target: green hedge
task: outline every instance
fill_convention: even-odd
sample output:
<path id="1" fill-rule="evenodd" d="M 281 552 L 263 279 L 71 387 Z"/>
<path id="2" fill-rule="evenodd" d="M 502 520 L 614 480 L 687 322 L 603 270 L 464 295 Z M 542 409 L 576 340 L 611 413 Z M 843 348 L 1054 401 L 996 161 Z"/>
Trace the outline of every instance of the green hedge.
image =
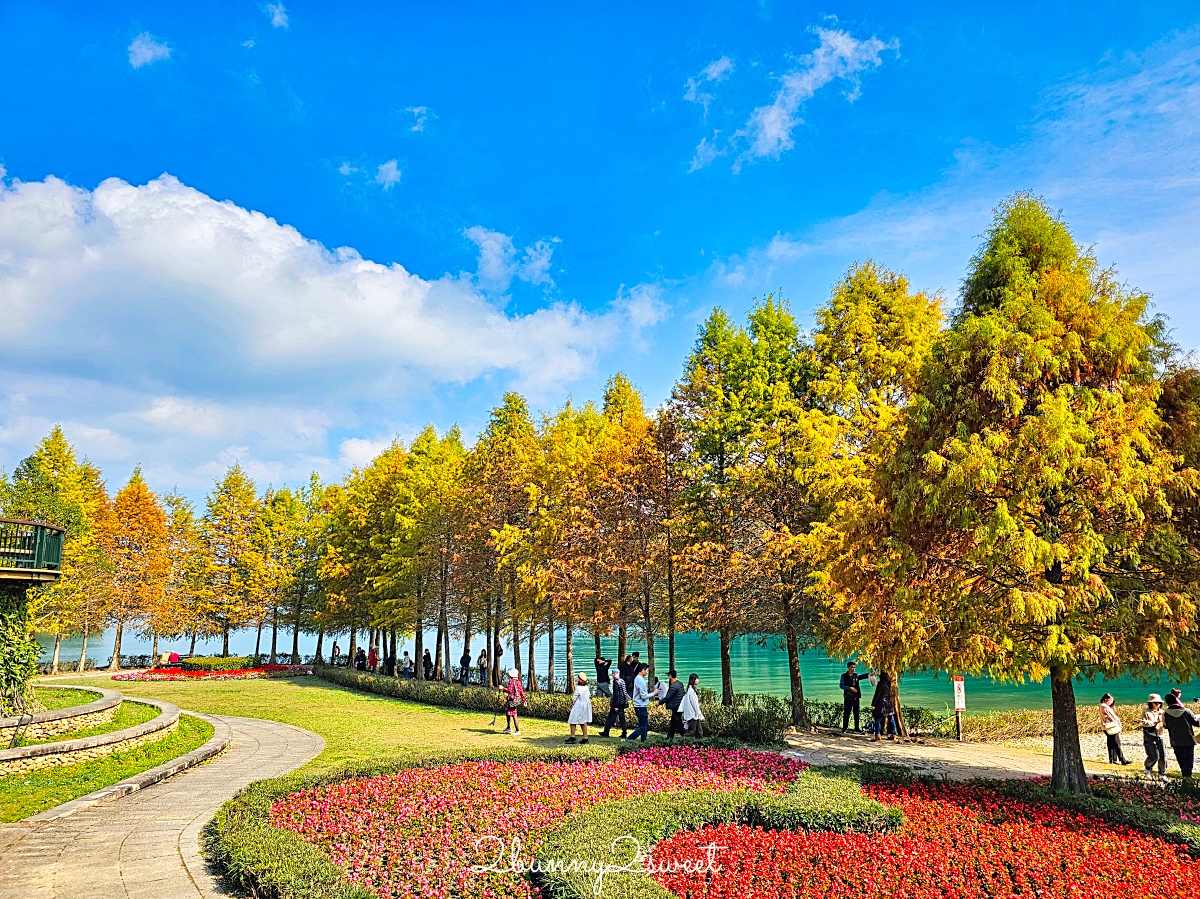
<path id="1" fill-rule="evenodd" d="M 503 712 L 503 700 L 495 689 L 476 686 L 464 686 L 437 681 L 407 680 L 323 665 L 313 665 L 314 674 L 335 684 L 363 691 L 431 705 L 484 712 Z M 706 732 L 713 736 L 725 737 L 756 745 L 780 744 L 790 725 L 790 702 L 776 697 L 758 694 L 737 694 L 733 707 L 711 702 L 702 703 Z M 572 701 L 570 693 L 527 692 L 527 706 L 521 710 L 522 716 L 566 722 Z M 653 703 L 649 713 L 651 732 L 666 733 L 671 715 L 662 704 Z M 593 695 L 594 727 L 601 728 L 608 711 L 608 699 Z M 632 707 L 625 713 L 631 729 L 636 723 Z"/>
<path id="2" fill-rule="evenodd" d="M 255 657 L 192 657 L 181 661 L 180 666 L 183 670 L 215 672 L 250 668 L 254 667 Z"/>
<path id="3" fill-rule="evenodd" d="M 636 852 L 628 837 L 634 838 L 643 850 L 681 830 L 697 829 L 710 824 L 732 822 L 776 830 L 862 832 L 886 831 L 898 828 L 902 819 L 899 809 L 889 808 L 861 794 L 859 781 L 847 770 L 831 772 L 808 768 L 783 795 L 747 792 L 671 793 L 652 794 L 598 806 L 573 817 L 549 835 L 537 858 L 535 879 L 542 892 L 558 899 L 668 899 L 672 895 L 654 882 L 631 857 Z"/>

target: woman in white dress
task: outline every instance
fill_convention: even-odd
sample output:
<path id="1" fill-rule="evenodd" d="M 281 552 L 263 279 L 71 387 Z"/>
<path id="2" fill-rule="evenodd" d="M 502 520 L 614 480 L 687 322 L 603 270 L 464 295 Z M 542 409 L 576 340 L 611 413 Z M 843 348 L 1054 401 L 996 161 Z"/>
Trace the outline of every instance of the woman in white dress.
<path id="1" fill-rule="evenodd" d="M 685 733 L 689 736 L 697 739 L 702 737 L 702 724 L 704 717 L 700 709 L 698 694 L 698 686 L 699 676 L 693 672 L 689 677 L 687 688 L 681 701 L 679 710 L 683 719 Z"/>
<path id="2" fill-rule="evenodd" d="M 571 736 L 565 741 L 570 744 L 576 743 L 576 730 L 577 724 L 582 730 L 582 739 L 579 741 L 580 745 L 588 743 L 588 727 L 592 720 L 593 713 L 587 676 L 582 673 L 578 675 L 568 720 Z"/>

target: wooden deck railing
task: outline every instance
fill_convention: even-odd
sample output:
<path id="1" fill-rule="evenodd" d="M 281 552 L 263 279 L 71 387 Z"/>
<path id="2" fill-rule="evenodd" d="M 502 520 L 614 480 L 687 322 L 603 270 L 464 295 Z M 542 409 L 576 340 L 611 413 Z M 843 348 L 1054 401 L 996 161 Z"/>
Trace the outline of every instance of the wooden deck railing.
<path id="1" fill-rule="evenodd" d="M 62 528 L 41 522 L 0 518 L 0 580 L 41 581 L 56 581 L 61 572 L 62 551 L 64 532 Z"/>

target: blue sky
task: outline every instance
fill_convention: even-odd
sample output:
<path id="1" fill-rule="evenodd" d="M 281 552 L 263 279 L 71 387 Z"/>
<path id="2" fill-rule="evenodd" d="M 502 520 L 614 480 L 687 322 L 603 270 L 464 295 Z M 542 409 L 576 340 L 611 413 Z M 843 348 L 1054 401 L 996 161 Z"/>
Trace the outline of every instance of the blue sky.
<path id="1" fill-rule="evenodd" d="M 408 439 L 427 421 L 476 433 L 504 389 L 522 389 L 538 409 L 596 396 L 612 371 L 626 370 L 654 405 L 666 397 L 701 320 L 715 303 L 740 316 L 756 297 L 780 289 L 804 323 L 848 264 L 871 256 L 950 302 L 995 202 L 1016 189 L 1035 189 L 1063 211 L 1079 239 L 1157 301 L 1185 349 L 1200 346 L 1196 264 L 1200 252 L 1200 7 L 1190 2 L 1068 4 L 944 5 L 751 3 L 555 5 L 279 4 L 71 4 L 9 2 L 0 7 L 0 82 L 7 87 L 0 139 L 0 464 L 9 469 L 55 421 L 118 484 L 140 463 L 153 485 L 198 495 L 236 458 L 262 483 L 297 483 L 313 468 L 332 479 L 397 435 Z"/>

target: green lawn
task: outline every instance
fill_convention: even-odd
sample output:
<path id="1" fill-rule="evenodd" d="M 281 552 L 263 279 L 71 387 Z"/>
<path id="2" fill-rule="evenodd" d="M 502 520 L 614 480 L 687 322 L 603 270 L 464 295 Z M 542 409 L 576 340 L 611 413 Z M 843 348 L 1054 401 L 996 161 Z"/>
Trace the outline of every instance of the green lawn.
<path id="1" fill-rule="evenodd" d="M 37 701 L 43 706 L 46 711 L 54 711 L 86 704 L 98 700 L 101 696 L 97 693 L 86 693 L 80 691 L 39 687 L 34 690 Z"/>
<path id="2" fill-rule="evenodd" d="M 22 739 L 17 741 L 16 746 L 26 746 L 52 742 L 57 742 L 95 736 L 130 727 L 147 722 L 158 716 L 161 712 L 158 708 L 146 704 L 126 701 L 119 705 L 111 722 L 87 728 L 81 728 L 43 739 Z"/>
<path id="3" fill-rule="evenodd" d="M 55 767 L 27 773 L 0 777 L 0 823 L 14 822 L 114 783 L 175 758 L 200 746 L 213 736 L 213 727 L 206 722 L 191 716 L 183 716 L 177 731 L 158 741 L 77 765 Z"/>
<path id="4" fill-rule="evenodd" d="M 109 678 L 96 676 L 67 681 L 86 686 L 116 687 L 129 696 L 166 700 L 194 712 L 262 718 L 295 725 L 316 732 L 326 740 L 326 750 L 309 766 L 327 768 L 388 753 L 400 749 L 450 749 L 497 746 L 513 740 L 558 746 L 567 735 L 566 724 L 534 719 L 522 719 L 522 737 L 514 738 L 499 733 L 505 722 L 502 714 L 493 728 L 490 714 L 437 708 L 348 690 L 311 677 L 248 680 L 129 682 L 110 683 Z"/>

